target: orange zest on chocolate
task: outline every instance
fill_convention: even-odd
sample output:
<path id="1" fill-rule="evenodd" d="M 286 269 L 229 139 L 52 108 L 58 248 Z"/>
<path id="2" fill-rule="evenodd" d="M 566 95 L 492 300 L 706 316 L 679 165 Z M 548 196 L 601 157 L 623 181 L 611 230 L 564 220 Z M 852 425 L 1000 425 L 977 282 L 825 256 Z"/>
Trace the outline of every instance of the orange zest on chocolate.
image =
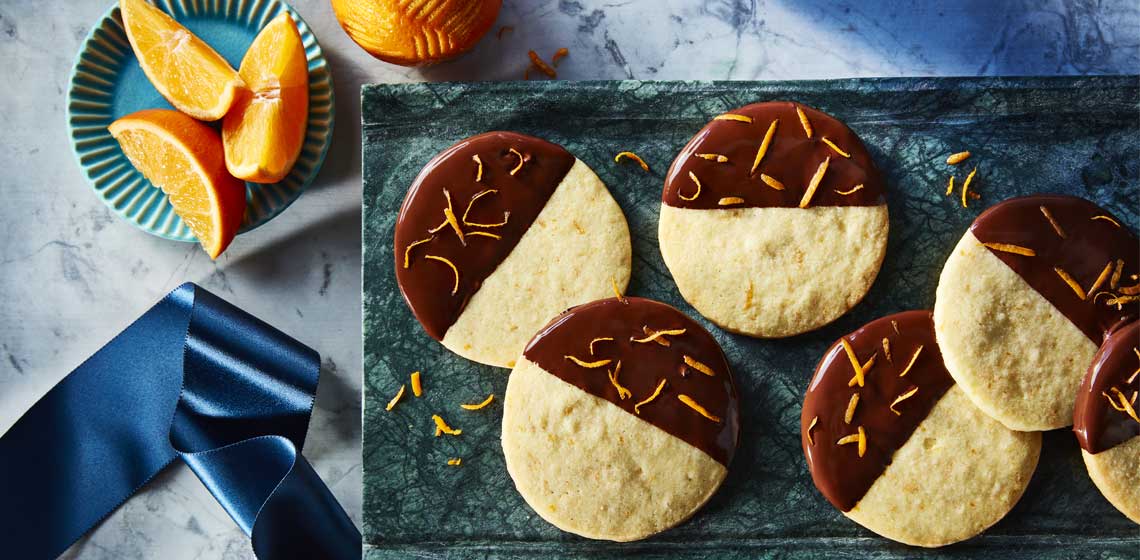
<path id="1" fill-rule="evenodd" d="M 468 236 L 478 236 L 491 238 L 497 240 L 502 239 L 502 236 L 490 232 L 478 231 L 472 231 L 467 233 Z"/>
<path id="2" fill-rule="evenodd" d="M 631 391 L 619 383 L 618 378 L 621 368 L 621 361 L 619 360 L 613 370 L 608 370 L 607 372 L 611 383 L 618 392 L 619 398 L 621 400 L 625 400 L 632 397 Z"/>
<path id="3" fill-rule="evenodd" d="M 661 346 L 666 347 L 670 347 L 671 345 L 670 341 L 664 337 L 658 337 L 654 338 L 655 331 L 651 329 L 647 326 L 644 326 L 642 330 L 646 335 L 650 336 L 650 340 L 651 340 Z"/>
<path id="4" fill-rule="evenodd" d="M 423 392 L 421 380 L 421 371 L 414 371 L 410 376 L 410 382 L 412 387 L 413 395 L 418 398 L 422 396 Z"/>
<path id="5" fill-rule="evenodd" d="M 955 165 L 965 160 L 970 157 L 971 153 L 968 151 L 964 151 L 952 154 L 946 159 L 946 164 L 951 165 Z"/>
<path id="6" fill-rule="evenodd" d="M 435 429 L 434 436 L 438 437 L 443 434 L 455 436 L 461 435 L 462 431 L 461 429 L 455 429 L 449 426 L 443 418 L 437 414 L 433 414 L 432 418 L 435 424 Z"/>
<path id="7" fill-rule="evenodd" d="M 891 356 L 889 339 L 883 337 L 882 342 L 882 347 L 887 361 L 893 363 L 893 360 Z"/>
<path id="8" fill-rule="evenodd" d="M 447 222 L 455 232 L 460 240 L 462 245 L 466 247 L 466 242 L 464 234 L 452 208 L 452 202 L 449 191 L 447 189 L 443 189 L 448 204 L 443 211 Z"/>
<path id="9" fill-rule="evenodd" d="M 825 136 L 821 138 L 821 141 L 834 150 L 838 154 L 845 158 L 849 158 L 852 156 L 840 148 L 838 146 Z"/>
<path id="10" fill-rule="evenodd" d="M 663 378 L 657 386 L 654 392 L 647 398 L 635 404 L 634 408 L 635 414 L 640 414 L 640 407 L 650 403 L 658 397 L 665 386 L 666 386 L 667 380 Z"/>
<path id="11" fill-rule="evenodd" d="M 877 350 L 868 360 L 861 365 L 861 368 L 865 376 L 874 366 L 876 362 L 877 358 Z M 848 387 L 854 387 L 859 381 L 857 377 L 853 376 L 848 383 Z"/>
<path id="12" fill-rule="evenodd" d="M 910 389 L 902 394 L 893 401 L 889 408 L 894 414 L 901 416 L 901 412 L 896 409 L 895 406 L 916 394 L 919 388 L 916 386 Z"/>
<path id="13" fill-rule="evenodd" d="M 629 151 L 623 151 L 616 154 L 614 159 L 615 163 L 620 163 L 624 159 L 629 159 L 636 162 L 644 171 L 649 172 L 650 169 L 647 163 L 639 156 L 633 152 Z"/>
<path id="14" fill-rule="evenodd" d="M 1095 293 L 1108 279 L 1114 267 L 1114 262 L 1110 260 L 1094 282 L 1092 286 L 1087 290 L 1086 294 L 1090 294 Z"/>
<path id="15" fill-rule="evenodd" d="M 611 337 L 597 337 L 592 339 L 588 345 L 589 352 L 591 356 L 595 355 L 594 348 L 594 344 L 598 342 L 607 341 L 612 341 L 615 339 Z"/>
<path id="16" fill-rule="evenodd" d="M 899 375 L 899 377 L 905 377 L 909 372 L 912 368 L 920 355 L 924 347 L 921 345 L 919 345 L 913 354 L 910 360 L 906 366 L 903 370 Z"/>
<path id="17" fill-rule="evenodd" d="M 483 168 L 483 164 L 479 155 L 477 154 L 472 155 L 472 159 L 477 165 L 475 182 L 482 182 Z"/>
<path id="18" fill-rule="evenodd" d="M 647 326 L 643 327 L 643 331 L 650 334 L 644 338 L 635 338 L 631 337 L 631 342 L 642 343 L 654 342 L 665 336 L 679 336 L 685 334 L 686 330 L 685 328 L 677 329 L 655 330 L 651 329 Z"/>
<path id="19" fill-rule="evenodd" d="M 457 294 L 459 285 L 459 272 L 455 264 L 446 258 L 434 255 L 425 255 L 426 259 L 442 262 L 447 265 L 452 269 L 454 276 L 454 283 L 451 295 Z"/>
<path id="20" fill-rule="evenodd" d="M 511 170 L 510 169 L 509 175 L 513 176 L 520 170 L 521 170 L 525 162 L 524 156 L 518 151 L 513 147 L 509 149 L 509 153 L 513 154 L 518 157 L 518 162 L 516 166 Z"/>
<path id="21" fill-rule="evenodd" d="M 1059 267 L 1054 267 L 1055 272 L 1075 293 L 1081 300 L 1086 300 L 1087 296 L 1081 286 L 1065 271 Z"/>
<path id="22" fill-rule="evenodd" d="M 1112 397 L 1108 397 L 1114 409 L 1123 412 L 1140 424 L 1140 418 L 1132 404 L 1125 394 L 1119 389 L 1115 387 L 1109 388 L 1119 401 L 1119 406 L 1114 402 Z"/>
<path id="23" fill-rule="evenodd" d="M 744 199 L 740 197 L 734 197 L 724 197 L 718 200 L 718 205 L 722 206 L 726 206 L 744 203 Z"/>
<path id="24" fill-rule="evenodd" d="M 785 190 L 784 184 L 776 179 L 768 175 L 761 173 L 760 178 L 765 184 L 774 189 L 779 191 Z"/>
<path id="25" fill-rule="evenodd" d="M 494 394 L 492 393 L 485 399 L 479 403 L 475 404 L 460 404 L 461 408 L 468 410 L 479 410 L 491 404 L 494 398 Z"/>
<path id="26" fill-rule="evenodd" d="M 695 174 L 691 171 L 689 171 L 688 174 L 690 178 L 697 188 L 691 197 L 687 197 L 683 195 L 678 192 L 678 196 L 683 200 L 690 201 L 694 200 L 700 195 L 701 191 L 701 184 L 699 180 Z"/>
<path id="27" fill-rule="evenodd" d="M 860 425 L 857 429 L 857 433 L 845 436 L 837 441 L 837 445 L 845 445 L 854 443 L 858 445 L 858 456 L 863 457 L 866 451 L 866 437 L 864 428 Z"/>
<path id="28" fill-rule="evenodd" d="M 620 289 L 619 289 L 615 278 L 611 276 L 611 285 L 617 300 L 623 303 L 626 301 L 623 294 Z"/>
<path id="29" fill-rule="evenodd" d="M 799 208 L 807 208 L 810 202 L 821 182 L 828 168 L 830 161 L 829 155 L 819 166 L 812 177 L 806 190 L 799 204 Z"/>
<path id="30" fill-rule="evenodd" d="M 698 153 L 693 156 L 699 158 L 720 163 L 728 162 L 728 158 L 724 155 L 712 153 Z"/>
<path id="31" fill-rule="evenodd" d="M 809 120 L 802 108 L 796 105 L 796 111 L 801 124 L 807 137 L 808 138 L 812 138 L 813 130 Z"/>
<path id="32" fill-rule="evenodd" d="M 564 47 L 558 49 L 552 57 L 551 61 L 552 65 L 557 66 L 560 60 L 569 55 L 569 50 Z"/>
<path id="33" fill-rule="evenodd" d="M 968 208 L 968 203 L 967 201 L 968 197 L 969 187 L 977 171 L 977 166 L 968 174 L 962 185 L 961 200 L 963 208 Z"/>
<path id="34" fill-rule="evenodd" d="M 850 195 L 864 188 L 864 184 L 859 184 L 850 189 L 845 191 L 835 190 L 836 193 L 841 195 L 846 196 Z"/>
<path id="35" fill-rule="evenodd" d="M 711 421 L 718 424 L 722 422 L 721 418 L 712 414 L 690 397 L 684 394 L 678 394 L 677 397 L 681 402 L 698 413 L 702 416 Z"/>
<path id="36" fill-rule="evenodd" d="M 1140 294 L 1140 283 L 1135 285 L 1122 287 L 1119 289 L 1122 294 L 1129 295 L 1135 295 Z"/>
<path id="37" fill-rule="evenodd" d="M 509 216 L 509 212 L 505 212 L 504 221 L 499 224 L 481 224 L 468 221 L 468 216 L 473 207 L 474 203 L 483 196 L 498 193 L 498 189 L 486 189 L 472 196 L 461 219 L 462 223 L 470 227 L 498 227 L 502 225 L 505 225 Z"/>
<path id="38" fill-rule="evenodd" d="M 773 137 L 779 121 L 776 119 L 771 122 L 759 147 L 749 174 L 755 173 L 770 146 Z"/>
<path id="39" fill-rule="evenodd" d="M 726 113 L 715 116 L 713 120 L 729 120 L 747 123 L 752 123 L 753 119 L 747 116 L 729 113 Z"/>
<path id="40" fill-rule="evenodd" d="M 1110 289 L 1116 289 L 1119 287 L 1119 283 L 1123 270 L 1123 259 L 1116 259 L 1115 269 L 1110 279 L 1109 285 Z"/>
<path id="41" fill-rule="evenodd" d="M 1036 256 L 1036 252 L 1032 249 L 1012 244 L 991 242 L 987 242 L 982 244 L 988 248 L 998 251 L 1026 256 Z"/>
<path id="42" fill-rule="evenodd" d="M 402 266 L 406 269 L 410 267 L 410 253 L 413 248 L 418 245 L 430 242 L 436 237 L 432 234 L 430 237 L 410 243 L 406 248 L 405 251 L 404 265 Z"/>
<path id="43" fill-rule="evenodd" d="M 551 78 L 557 78 L 557 74 L 554 68 L 547 64 L 534 50 L 529 50 L 528 55 L 534 67 L 546 75 Z"/>
<path id="44" fill-rule="evenodd" d="M 1091 218 L 1091 220 L 1100 220 L 1107 221 L 1114 225 L 1114 226 L 1118 228 L 1122 227 L 1120 223 L 1111 217 L 1106 215 L 1096 215 Z"/>
<path id="45" fill-rule="evenodd" d="M 711 368 L 697 360 L 687 355 L 683 355 L 683 360 L 686 365 L 708 376 L 715 376 L 715 374 Z"/>
<path id="46" fill-rule="evenodd" d="M 814 441 L 811 433 L 814 428 L 818 422 L 818 416 L 815 416 L 809 424 L 806 434 L 809 444 L 810 445 L 814 446 Z"/>
<path id="47" fill-rule="evenodd" d="M 1054 230 L 1061 239 L 1066 239 L 1067 235 L 1056 220 L 1054 218 L 1051 212 L 1043 204 L 1038 208 L 1044 216 L 1050 223 Z"/>
<path id="48" fill-rule="evenodd" d="M 405 393 L 406 385 L 401 385 L 400 389 L 392 399 L 387 403 L 386 407 L 386 411 L 391 411 L 401 399 Z"/>
<path id="49" fill-rule="evenodd" d="M 853 368 L 858 386 L 863 387 L 865 382 L 864 375 L 864 371 L 854 351 L 849 342 L 844 338 L 840 339 L 843 348 Z"/>
<path id="50" fill-rule="evenodd" d="M 613 360 L 609 359 L 598 360 L 591 362 L 587 362 L 570 355 L 566 355 L 565 358 L 582 367 L 593 369 L 603 367 L 613 362 Z"/>
<path id="51" fill-rule="evenodd" d="M 859 400 L 859 393 L 855 392 L 857 393 L 853 393 L 849 401 L 844 417 L 844 421 L 846 424 L 850 424 L 852 420 L 858 404 Z"/>

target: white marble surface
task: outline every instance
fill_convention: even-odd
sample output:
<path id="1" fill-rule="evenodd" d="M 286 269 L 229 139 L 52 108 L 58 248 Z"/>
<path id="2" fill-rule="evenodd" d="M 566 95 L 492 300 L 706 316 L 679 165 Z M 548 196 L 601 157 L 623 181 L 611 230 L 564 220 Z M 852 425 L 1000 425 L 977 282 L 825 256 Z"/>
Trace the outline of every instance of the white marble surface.
<path id="1" fill-rule="evenodd" d="M 192 280 L 318 349 L 325 361 L 306 454 L 357 523 L 361 520 L 360 418 L 361 356 L 360 325 L 360 207 L 359 84 L 386 81 L 521 79 L 531 47 L 547 58 L 560 46 L 572 52 L 559 67 L 560 77 L 572 79 L 802 79 L 864 76 L 1140 73 L 1140 13 L 1134 1 L 970 0 L 940 2 L 784 0 L 722 1 L 506 0 L 497 25 L 515 26 L 500 41 L 490 34 L 467 58 L 426 69 L 402 69 L 373 60 L 349 41 L 336 23 L 327 0 L 295 0 L 294 5 L 313 28 L 331 62 L 339 105 L 334 143 L 318 180 L 284 215 L 238 239 L 222 258 L 212 263 L 197 247 L 154 238 L 117 219 L 90 191 L 72 157 L 65 126 L 65 95 L 72 60 L 89 28 L 109 5 L 108 0 L 0 0 L 0 60 L 6 85 L 0 96 L 0 194 L 0 433 L 6 429 L 49 388 L 169 290 Z M 64 557 L 91 559 L 252 558 L 246 538 L 187 469 L 178 467 L 165 472 L 69 551 Z"/>

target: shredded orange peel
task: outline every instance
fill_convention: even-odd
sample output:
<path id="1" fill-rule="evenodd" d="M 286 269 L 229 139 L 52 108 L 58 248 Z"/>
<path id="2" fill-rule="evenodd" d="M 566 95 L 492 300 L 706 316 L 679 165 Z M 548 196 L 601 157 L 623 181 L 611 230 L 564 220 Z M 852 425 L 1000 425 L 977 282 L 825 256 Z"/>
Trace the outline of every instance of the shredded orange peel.
<path id="1" fill-rule="evenodd" d="M 631 337 L 629 341 L 637 343 L 644 343 L 653 342 L 665 336 L 679 336 L 686 333 L 686 329 L 683 328 L 677 329 L 653 330 L 647 326 L 643 326 L 643 331 L 650 334 L 643 338 L 637 338 Z"/>
<path id="2" fill-rule="evenodd" d="M 484 196 L 498 193 L 498 189 L 485 189 L 472 196 L 469 201 L 464 213 L 461 218 L 461 220 L 464 225 L 475 227 L 492 227 L 490 226 L 468 222 L 468 216 L 473 207 L 475 202 Z"/>
<path id="3" fill-rule="evenodd" d="M 701 184 L 699 180 L 695 174 L 689 170 L 688 175 L 691 180 L 696 186 L 696 190 L 691 197 L 687 197 L 683 195 L 678 191 L 678 195 L 682 200 L 691 201 L 696 199 L 700 195 L 701 191 Z"/>
<path id="4" fill-rule="evenodd" d="M 553 67 L 547 64 L 534 50 L 529 50 L 528 55 L 534 67 L 551 78 L 557 78 L 557 74 Z"/>
<path id="5" fill-rule="evenodd" d="M 595 354 L 594 349 L 594 344 L 598 342 L 607 341 L 614 341 L 614 338 L 610 337 L 596 337 L 590 341 L 588 346 L 590 355 L 592 356 Z"/>
<path id="6" fill-rule="evenodd" d="M 755 173 L 769 148 L 773 137 L 778 125 L 778 119 L 776 119 L 771 122 L 759 147 L 749 174 Z"/>
<path id="7" fill-rule="evenodd" d="M 569 52 L 568 48 L 563 47 L 558 49 L 552 57 L 551 63 L 555 66 L 557 66 L 561 58 L 568 56 Z"/>
<path id="8" fill-rule="evenodd" d="M 514 154 L 519 160 L 517 164 L 509 173 L 509 175 L 513 176 L 520 170 L 521 170 L 525 162 L 525 158 L 519 151 L 512 147 L 509 149 L 509 153 Z"/>
<path id="9" fill-rule="evenodd" d="M 924 347 L 923 345 L 919 345 L 915 351 L 912 355 L 910 360 L 906 366 L 903 370 L 899 375 L 899 377 L 905 377 L 909 372 L 912 368 L 920 355 Z"/>
<path id="10" fill-rule="evenodd" d="M 1121 225 L 1118 221 L 1107 215 L 1096 215 L 1091 218 L 1091 220 L 1101 220 L 1109 222 L 1119 229 Z"/>
<path id="11" fill-rule="evenodd" d="M 864 428 L 861 426 L 857 426 L 857 433 L 845 436 L 837 441 L 837 445 L 845 445 L 855 443 L 857 444 L 858 456 L 863 457 L 866 451 L 867 440 Z"/>
<path id="12" fill-rule="evenodd" d="M 475 182 L 482 182 L 483 168 L 483 164 L 479 155 L 477 154 L 472 155 L 472 159 L 477 165 L 476 175 Z"/>
<path id="13" fill-rule="evenodd" d="M 747 116 L 730 113 L 725 113 L 716 116 L 713 120 L 728 120 L 741 122 L 748 123 L 752 123 L 753 119 Z"/>
<path id="14" fill-rule="evenodd" d="M 711 413 L 689 396 L 685 394 L 678 394 L 677 398 L 687 406 L 695 411 L 702 416 L 711 421 L 718 424 L 722 422 L 721 418 Z"/>
<path id="15" fill-rule="evenodd" d="M 846 338 L 840 338 L 841 344 L 853 368 L 855 375 L 854 379 L 855 379 L 859 387 L 863 387 L 865 382 L 864 375 L 864 370 L 857 357 L 854 350 Z"/>
<path id="16" fill-rule="evenodd" d="M 1036 256 L 1036 252 L 1032 249 L 1013 244 L 992 242 L 981 243 L 986 247 L 996 251 L 1004 252 L 1026 256 Z"/>
<path id="17" fill-rule="evenodd" d="M 828 168 L 830 161 L 829 155 L 819 166 L 812 177 L 806 190 L 799 204 L 799 208 L 807 208 L 809 204 L 820 184 Z"/>
<path id="18" fill-rule="evenodd" d="M 977 167 L 975 167 L 967 176 L 962 185 L 961 196 L 961 200 L 963 208 L 968 208 L 968 201 L 967 203 L 969 187 L 972 181 L 975 176 L 977 171 Z"/>
<path id="19" fill-rule="evenodd" d="M 949 179 L 948 185 L 944 196 L 951 196 L 954 190 L 954 186 L 955 176 L 951 175 Z"/>
<path id="20" fill-rule="evenodd" d="M 844 421 L 846 424 L 850 424 L 852 420 L 858 404 L 859 400 L 859 393 L 855 392 L 857 393 L 853 393 L 849 401 L 844 417 Z"/>
<path id="21" fill-rule="evenodd" d="M 471 231 L 466 235 L 471 236 L 488 237 L 497 240 L 501 240 L 502 236 L 494 233 L 482 231 Z"/>
<path id="22" fill-rule="evenodd" d="M 1066 239 L 1067 235 L 1045 205 L 1040 205 L 1039 209 L 1046 219 L 1047 219 L 1054 230 L 1061 239 Z"/>
<path id="23" fill-rule="evenodd" d="M 946 161 L 946 164 L 951 165 L 955 165 L 965 160 L 970 157 L 971 153 L 968 151 L 963 151 L 949 155 Z"/>
<path id="24" fill-rule="evenodd" d="M 449 426 L 439 414 L 433 414 L 432 419 L 435 424 L 435 429 L 434 436 L 438 437 L 443 434 L 455 436 L 461 435 L 462 431 L 461 429 L 455 429 Z"/>
<path id="25" fill-rule="evenodd" d="M 649 166 L 642 158 L 632 151 L 622 151 L 615 155 L 614 159 L 615 163 L 619 163 L 624 159 L 628 159 L 637 163 L 644 171 L 649 172 L 650 170 Z"/>
<path id="26" fill-rule="evenodd" d="M 460 404 L 461 408 L 468 410 L 478 410 L 482 409 L 491 404 L 494 398 L 494 394 L 492 393 L 486 397 L 483 401 L 475 404 Z"/>
<path id="27" fill-rule="evenodd" d="M 864 184 L 861 183 L 846 191 L 841 191 L 837 189 L 835 191 L 836 193 L 841 195 L 846 196 L 850 195 L 864 188 Z"/>
<path id="28" fill-rule="evenodd" d="M 462 458 L 450 458 L 446 463 L 450 466 L 461 466 Z"/>
<path id="29" fill-rule="evenodd" d="M 387 403 L 386 407 L 386 411 L 391 411 L 401 399 L 405 393 L 406 385 L 402 384 L 399 390 L 393 398 Z"/>
<path id="30" fill-rule="evenodd" d="M 417 246 L 423 244 L 433 241 L 436 235 L 431 235 L 430 237 L 413 242 L 408 245 L 405 250 L 404 261 L 404 268 L 406 269 L 410 267 L 410 254 L 412 249 Z"/>
<path id="31" fill-rule="evenodd" d="M 611 383 L 618 392 L 619 398 L 621 400 L 625 400 L 632 397 L 632 394 L 630 390 L 619 383 L 618 378 L 621 368 L 621 361 L 619 360 L 613 370 L 608 370 L 607 372 Z"/>
<path id="32" fill-rule="evenodd" d="M 1093 284 L 1086 292 L 1086 294 L 1091 294 L 1096 293 L 1099 288 L 1107 281 L 1114 267 L 1114 262 L 1110 259 L 1105 267 L 1095 280 Z"/>
<path id="33" fill-rule="evenodd" d="M 705 364 L 687 355 L 683 355 L 683 360 L 686 365 L 710 377 L 715 376 L 715 372 Z"/>
<path id="34" fill-rule="evenodd" d="M 611 276 L 611 285 L 616 298 L 619 302 L 624 303 L 626 302 L 625 298 L 622 292 L 619 288 L 615 278 Z"/>
<path id="35" fill-rule="evenodd" d="M 838 154 L 845 158 L 849 158 L 852 156 L 847 152 L 840 148 L 833 142 L 825 136 L 820 139 L 824 143 L 828 146 Z"/>
<path id="36" fill-rule="evenodd" d="M 796 111 L 801 124 L 807 137 L 808 138 L 812 138 L 813 130 L 810 122 L 807 116 L 800 106 L 796 106 Z"/>
<path id="37" fill-rule="evenodd" d="M 566 354 L 565 359 L 569 360 L 582 367 L 593 369 L 600 368 L 612 363 L 613 359 L 606 359 L 589 362 L 583 361 L 576 357 Z"/>
<path id="38" fill-rule="evenodd" d="M 811 445 L 814 446 L 814 441 L 811 434 L 812 431 L 818 422 L 818 416 L 814 416 L 806 431 L 806 435 L 810 446 Z"/>
<path id="39" fill-rule="evenodd" d="M 1127 415 L 1140 424 L 1140 418 L 1132 404 L 1124 393 L 1116 387 L 1112 387 L 1110 390 L 1113 396 L 1101 392 L 1107 398 L 1114 409 Z M 1119 400 L 1114 400 L 1113 395 Z"/>
<path id="40" fill-rule="evenodd" d="M 718 205 L 722 206 L 726 206 L 744 203 L 744 199 L 740 197 L 724 197 L 718 200 Z"/>
<path id="41" fill-rule="evenodd" d="M 723 163 L 728 161 L 727 157 L 723 155 L 714 153 L 698 153 L 693 156 L 703 159 L 720 163 Z"/>
<path id="42" fill-rule="evenodd" d="M 462 245 L 466 247 L 466 242 L 464 234 L 453 210 L 452 200 L 449 191 L 445 188 L 443 191 L 447 201 L 447 205 L 443 210 L 446 222 L 450 225 L 457 235 L 460 240 Z"/>
<path id="43" fill-rule="evenodd" d="M 897 405 L 916 394 L 919 388 L 916 386 L 910 389 L 899 396 L 893 401 L 889 408 L 894 414 L 901 416 L 901 412 L 895 408 Z"/>
<path id="44" fill-rule="evenodd" d="M 663 378 L 657 386 L 654 392 L 647 398 L 635 404 L 634 408 L 635 414 L 640 414 L 640 407 L 650 403 L 658 397 L 665 386 L 666 386 L 667 380 Z"/>
<path id="45" fill-rule="evenodd" d="M 667 338 L 661 337 L 651 338 L 651 340 L 661 346 L 670 348 L 671 344 Z M 647 326 L 643 326 L 643 332 L 647 335 L 651 337 L 656 332 Z"/>
<path id="46" fill-rule="evenodd" d="M 450 295 L 456 295 L 458 290 L 460 277 L 458 267 L 447 258 L 429 254 L 424 256 L 427 259 L 433 260 L 444 263 L 452 269 L 454 276 L 454 281 L 453 288 Z"/>
<path id="47" fill-rule="evenodd" d="M 1069 275 L 1066 271 L 1059 267 L 1054 267 L 1055 272 L 1075 293 L 1082 301 L 1087 299 L 1087 295 L 1082 288 L 1071 275 Z"/>
<path id="48" fill-rule="evenodd" d="M 888 338 L 882 338 L 882 345 L 885 357 L 886 357 L 887 361 L 893 363 L 893 361 L 890 350 L 890 343 Z"/>
<path id="49" fill-rule="evenodd" d="M 423 392 L 421 378 L 421 371 L 416 371 L 411 373 L 410 378 L 410 382 L 412 387 L 413 395 L 418 398 L 422 396 Z"/>
<path id="50" fill-rule="evenodd" d="M 784 184 L 778 180 L 768 175 L 761 173 L 760 178 L 766 185 L 776 190 L 785 190 Z"/>

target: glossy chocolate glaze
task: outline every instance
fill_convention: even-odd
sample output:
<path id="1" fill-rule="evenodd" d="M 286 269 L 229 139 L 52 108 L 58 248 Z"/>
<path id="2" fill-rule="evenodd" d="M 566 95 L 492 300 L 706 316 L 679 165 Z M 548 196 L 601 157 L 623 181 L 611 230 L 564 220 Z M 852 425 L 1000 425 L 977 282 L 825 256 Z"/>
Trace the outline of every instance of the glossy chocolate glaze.
<path id="1" fill-rule="evenodd" d="M 1057 273 L 1054 267 L 1063 268 L 1086 292 L 1092 286 L 1108 262 L 1123 259 L 1123 270 L 1119 286 L 1131 286 L 1137 283 L 1130 276 L 1140 271 L 1140 245 L 1135 235 L 1124 226 L 1092 217 L 1102 215 L 1120 221 L 1107 211 L 1084 199 L 1068 196 L 1049 195 L 1013 198 L 985 210 L 969 229 L 980 242 L 1013 244 L 1036 251 L 1036 256 L 1025 256 L 993 249 L 989 250 L 1020 276 L 1095 343 L 1099 345 L 1109 330 L 1140 315 L 1140 303 L 1123 304 L 1122 309 L 1104 302 L 1112 296 L 1107 294 L 1096 297 L 1092 293 L 1083 301 Z M 1067 236 L 1062 239 L 1041 211 L 1044 205 Z M 1119 292 L 1111 289 L 1107 280 L 1098 291 Z"/>
<path id="2" fill-rule="evenodd" d="M 662 199 L 665 205 L 682 208 L 797 207 L 820 163 L 830 155 L 829 167 L 808 206 L 871 206 L 885 203 L 883 179 L 859 137 L 845 125 L 829 115 L 800 104 L 813 128 L 812 138 L 807 137 L 798 117 L 795 103 L 774 101 L 747 105 L 728 113 L 752 117 L 751 123 L 728 120 L 713 120 L 698 132 L 680 152 L 667 173 Z M 779 123 L 761 164 L 752 172 L 756 154 L 772 121 L 777 119 Z M 773 189 L 760 179 L 763 172 L 784 184 L 784 191 Z M 696 200 L 683 200 L 681 196 L 692 197 L 695 187 L 688 173 L 694 173 L 703 186 Z M 745 202 L 723 207 L 718 201 L 727 197 L 741 197 Z M 825 137 L 851 156 L 846 159 L 822 141 Z M 704 159 L 695 154 L 718 154 L 727 157 L 727 162 Z M 846 191 L 860 184 L 865 186 L 846 197 L 835 191 Z"/>
<path id="3" fill-rule="evenodd" d="M 865 374 L 865 385 L 848 387 L 848 383 L 854 376 L 853 366 L 840 342 L 835 343 L 824 355 L 817 368 L 804 400 L 801 418 L 801 437 L 803 450 L 815 485 L 833 505 L 843 511 L 851 511 L 892 461 L 893 455 L 906 441 L 954 382 L 945 368 L 934 334 L 932 314 L 928 311 L 907 311 L 875 320 L 845 337 L 863 364 L 877 353 L 874 363 Z M 856 433 L 859 426 L 864 428 L 866 436 L 866 453 L 860 458 L 857 444 L 837 445 L 841 438 Z M 850 424 L 844 422 L 851 395 L 857 392 L 860 397 Z M 902 414 L 896 415 L 890 408 L 895 398 L 918 386 L 916 394 L 894 406 Z M 923 349 L 905 377 L 899 377 L 920 345 Z M 891 359 L 886 358 L 882 343 L 883 338 L 889 339 Z M 809 436 L 809 427 L 816 417 L 817 421 Z"/>
<path id="4" fill-rule="evenodd" d="M 1107 450 L 1140 435 L 1140 424 L 1125 412 L 1116 409 L 1109 403 L 1109 397 L 1114 395 L 1112 388 L 1119 389 L 1130 401 L 1134 410 L 1140 403 L 1140 397 L 1134 397 L 1140 390 L 1140 359 L 1136 351 L 1140 346 L 1140 322 L 1133 322 L 1114 331 L 1108 336 L 1098 352 L 1082 383 L 1075 407 L 1073 429 L 1082 448 L 1092 454 Z"/>
<path id="5" fill-rule="evenodd" d="M 397 281 L 404 299 L 429 335 L 440 341 L 484 281 L 508 255 L 535 219 L 575 161 L 575 157 L 558 145 L 533 137 L 511 132 L 489 132 L 463 140 L 432 158 L 417 177 L 409 189 L 396 222 L 394 251 Z M 481 191 L 497 188 L 498 193 L 481 196 L 474 204 L 467 219 L 472 223 L 495 224 L 503 221 L 504 213 L 509 212 L 507 223 L 501 227 L 462 226 L 463 232 L 481 231 L 497 235 L 502 239 L 467 235 L 465 246 L 451 227 L 445 227 L 435 234 L 433 240 L 412 248 L 408 268 L 404 267 L 405 251 L 409 244 L 430 237 L 429 231 L 445 221 L 444 209 L 447 205 L 444 188 L 450 193 L 456 219 L 461 220 L 471 198 Z M 446 263 L 425 259 L 426 254 L 449 259 L 459 269 L 459 288 L 453 295 L 454 275 Z M 524 165 L 513 177 L 509 172 L 517 166 L 519 158 L 509 150 L 513 148 L 524 156 Z M 472 159 L 476 154 L 482 162 L 482 181 L 476 182 L 478 164 Z"/>
<path id="6" fill-rule="evenodd" d="M 712 336 L 697 323 L 671 306 L 652 300 L 628 296 L 623 302 L 613 298 L 599 300 L 572 308 L 557 317 L 533 338 L 523 353 L 526 358 L 557 377 L 611 403 L 701 450 L 727 467 L 736 449 L 739 436 L 739 403 L 733 378 L 721 348 Z M 645 338 L 645 326 L 655 330 L 685 329 L 685 334 L 666 336 L 671 346 L 665 347 L 654 342 L 636 343 L 630 338 Z M 633 394 L 623 400 L 607 374 L 619 360 L 623 363 L 616 379 Z M 721 421 L 715 422 L 703 416 L 679 400 L 678 394 L 685 394 Z M 711 377 L 685 365 L 685 354 L 706 365 L 716 374 Z M 587 362 L 612 359 L 607 366 L 592 369 L 580 366 L 567 359 L 567 354 Z M 662 379 L 666 379 L 666 386 L 655 399 L 635 412 L 635 404 L 651 396 Z M 589 351 L 590 341 L 599 337 L 610 337 L 615 340 L 595 342 L 593 357 Z"/>

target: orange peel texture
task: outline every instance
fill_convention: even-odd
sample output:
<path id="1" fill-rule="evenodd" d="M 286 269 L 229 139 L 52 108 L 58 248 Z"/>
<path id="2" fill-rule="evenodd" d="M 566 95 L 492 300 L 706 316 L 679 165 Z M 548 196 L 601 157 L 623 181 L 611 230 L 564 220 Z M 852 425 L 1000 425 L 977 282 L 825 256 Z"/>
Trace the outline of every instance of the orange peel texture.
<path id="1" fill-rule="evenodd" d="M 331 0 L 337 20 L 350 38 L 371 55 L 386 62 L 407 66 L 424 65 L 451 59 L 471 49 L 490 30 L 496 19 L 501 6 L 501 0 Z"/>

